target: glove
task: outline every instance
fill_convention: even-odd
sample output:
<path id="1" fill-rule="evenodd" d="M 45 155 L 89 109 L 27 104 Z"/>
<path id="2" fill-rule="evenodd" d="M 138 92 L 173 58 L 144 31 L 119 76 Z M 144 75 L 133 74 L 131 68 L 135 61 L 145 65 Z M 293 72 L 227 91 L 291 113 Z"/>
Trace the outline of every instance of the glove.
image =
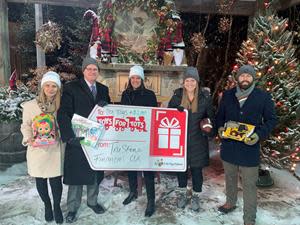
<path id="1" fill-rule="evenodd" d="M 259 140 L 259 135 L 258 137 L 257 133 L 253 133 L 250 137 L 247 138 L 247 136 L 244 140 L 244 143 L 251 146 L 252 145 L 256 144 Z"/>
<path id="2" fill-rule="evenodd" d="M 103 101 L 105 100 L 100 100 L 97 104 L 98 106 L 103 107 L 109 104 L 107 103 L 109 102 Z"/>
<path id="3" fill-rule="evenodd" d="M 224 130 L 225 132 L 225 128 L 223 127 L 219 127 L 218 132 L 219 137 L 224 139 L 228 139 L 225 137 L 224 137 L 222 133 L 223 133 Z"/>
<path id="4" fill-rule="evenodd" d="M 69 144 L 77 147 L 81 147 L 80 141 L 85 139 L 83 138 L 85 137 L 75 137 L 70 139 L 66 142 Z"/>
<path id="5" fill-rule="evenodd" d="M 184 110 L 184 107 L 180 105 L 180 106 L 177 107 L 177 110 L 181 112 L 185 111 Z"/>

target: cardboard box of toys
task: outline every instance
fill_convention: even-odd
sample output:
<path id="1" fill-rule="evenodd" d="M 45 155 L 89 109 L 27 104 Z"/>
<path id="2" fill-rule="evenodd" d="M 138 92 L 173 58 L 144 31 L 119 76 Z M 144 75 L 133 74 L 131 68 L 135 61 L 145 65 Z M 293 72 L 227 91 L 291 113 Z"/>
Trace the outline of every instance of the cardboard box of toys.
<path id="1" fill-rule="evenodd" d="M 254 125 L 243 123 L 238 122 L 234 121 L 228 121 L 225 125 L 224 127 L 225 129 L 222 134 L 224 137 L 238 141 L 243 141 L 247 138 L 248 138 L 253 134 L 255 127 Z"/>

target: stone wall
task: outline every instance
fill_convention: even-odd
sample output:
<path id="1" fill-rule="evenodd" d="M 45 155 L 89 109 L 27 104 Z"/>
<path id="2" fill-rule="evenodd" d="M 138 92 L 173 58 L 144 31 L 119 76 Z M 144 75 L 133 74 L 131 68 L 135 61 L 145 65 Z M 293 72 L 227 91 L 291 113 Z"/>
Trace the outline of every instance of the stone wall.
<path id="1" fill-rule="evenodd" d="M 145 74 L 145 80 L 144 82 L 146 87 L 154 91 L 161 106 L 165 107 L 170 99 L 175 89 L 180 87 L 182 82 L 182 76 L 186 66 L 170 66 L 148 65 L 144 66 Z M 125 89 L 128 82 L 128 76 L 131 64 L 99 64 L 100 68 L 100 75 L 98 81 L 108 86 L 110 91 L 110 96 L 113 102 L 116 103 L 120 102 L 121 96 L 122 91 Z"/>

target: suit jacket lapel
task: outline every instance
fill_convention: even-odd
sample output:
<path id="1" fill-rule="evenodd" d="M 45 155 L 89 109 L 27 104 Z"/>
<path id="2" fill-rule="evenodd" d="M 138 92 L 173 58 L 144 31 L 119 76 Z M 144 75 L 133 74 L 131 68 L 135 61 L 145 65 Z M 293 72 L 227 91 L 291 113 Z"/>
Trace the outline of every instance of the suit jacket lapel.
<path id="1" fill-rule="evenodd" d="M 84 79 L 80 79 L 81 86 L 84 91 L 88 96 L 90 100 L 94 103 L 94 98 L 90 89 Z M 97 95 L 98 97 L 98 93 L 97 91 Z"/>
<path id="2" fill-rule="evenodd" d="M 100 100 L 101 98 L 102 95 L 103 97 L 103 93 L 100 92 L 103 90 L 98 82 L 96 82 L 96 87 L 97 91 L 96 100 L 95 100 L 97 104 Z"/>

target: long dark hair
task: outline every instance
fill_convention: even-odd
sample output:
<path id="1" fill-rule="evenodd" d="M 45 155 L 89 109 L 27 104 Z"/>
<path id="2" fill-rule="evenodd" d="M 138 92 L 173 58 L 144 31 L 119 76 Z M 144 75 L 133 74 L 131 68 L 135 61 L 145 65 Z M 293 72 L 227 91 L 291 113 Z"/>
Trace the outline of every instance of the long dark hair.
<path id="1" fill-rule="evenodd" d="M 129 92 L 133 91 L 134 90 L 132 85 L 131 82 L 130 77 L 128 80 L 128 84 L 126 88 L 126 91 Z M 141 81 L 141 85 L 135 90 L 144 90 L 145 88 L 144 82 L 142 78 Z"/>

